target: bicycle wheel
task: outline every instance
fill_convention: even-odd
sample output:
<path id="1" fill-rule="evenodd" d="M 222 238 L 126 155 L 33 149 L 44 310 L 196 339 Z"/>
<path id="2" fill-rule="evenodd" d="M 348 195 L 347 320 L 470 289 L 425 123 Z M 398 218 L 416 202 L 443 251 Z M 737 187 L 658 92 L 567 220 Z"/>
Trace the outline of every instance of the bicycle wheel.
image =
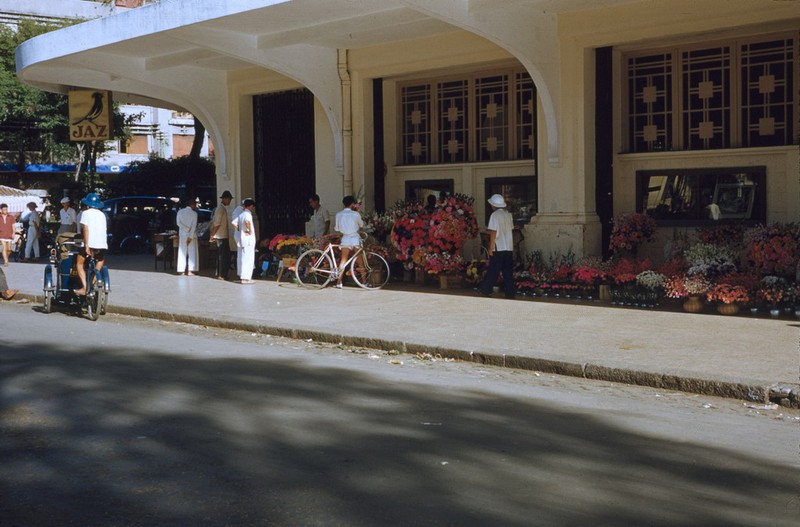
<path id="1" fill-rule="evenodd" d="M 359 286 L 365 289 L 380 289 L 388 282 L 390 274 L 389 266 L 385 259 L 379 254 L 372 252 L 362 252 L 358 257 L 353 260 L 350 266 L 350 271 L 353 279 Z"/>
<path id="2" fill-rule="evenodd" d="M 304 287 L 313 288 L 321 288 L 327 285 L 332 278 L 335 267 L 333 261 L 327 253 L 317 249 L 311 249 L 301 254 L 295 265 L 295 273 L 298 283 Z"/>

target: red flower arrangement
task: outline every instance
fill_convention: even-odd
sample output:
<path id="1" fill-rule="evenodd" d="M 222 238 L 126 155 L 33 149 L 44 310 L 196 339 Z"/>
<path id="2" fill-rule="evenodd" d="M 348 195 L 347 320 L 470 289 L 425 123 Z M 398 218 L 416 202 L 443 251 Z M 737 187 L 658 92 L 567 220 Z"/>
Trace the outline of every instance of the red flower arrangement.
<path id="1" fill-rule="evenodd" d="M 768 227 L 759 226 L 746 232 L 745 237 L 747 241 L 746 250 L 748 263 L 761 275 L 772 275 L 790 277 L 794 277 L 800 258 L 800 225 L 793 223 L 784 224 L 776 223 Z"/>
<path id="2" fill-rule="evenodd" d="M 573 270 L 572 277 L 574 283 L 587 287 L 592 287 L 598 284 L 606 278 L 606 273 L 599 269 L 589 266 L 578 266 Z"/>
<path id="3" fill-rule="evenodd" d="M 708 244 L 726 246 L 736 249 L 742 249 L 744 242 L 744 238 L 745 226 L 740 223 L 723 223 L 714 226 L 698 229 L 697 234 L 698 238 L 701 243 Z"/>
<path id="4" fill-rule="evenodd" d="M 615 219 L 610 240 L 610 249 L 612 253 L 629 252 L 634 254 L 641 244 L 652 240 L 657 228 L 657 224 L 655 220 L 648 215 L 643 213 L 630 213 Z"/>
<path id="5" fill-rule="evenodd" d="M 724 304 L 729 304 L 736 303 L 745 304 L 750 301 L 750 297 L 746 288 L 739 285 L 733 285 L 726 283 L 719 283 L 706 293 L 706 297 L 709 302 L 714 301 L 722 302 Z"/>
<path id="6" fill-rule="evenodd" d="M 462 272 L 466 264 L 464 259 L 460 255 L 443 252 L 426 255 L 424 266 L 425 271 L 429 274 L 437 275 L 444 274 L 457 274 Z"/>
<path id="7" fill-rule="evenodd" d="M 638 260 L 626 258 L 622 258 L 614 262 L 608 273 L 608 274 L 615 284 L 621 284 L 635 282 L 637 275 L 651 268 L 651 264 L 649 260 Z"/>
<path id="8" fill-rule="evenodd" d="M 684 298 L 690 296 L 698 296 L 706 294 L 713 285 L 701 274 L 689 276 L 683 275 L 674 276 L 668 279 L 664 286 L 665 291 L 667 296 L 671 298 Z"/>

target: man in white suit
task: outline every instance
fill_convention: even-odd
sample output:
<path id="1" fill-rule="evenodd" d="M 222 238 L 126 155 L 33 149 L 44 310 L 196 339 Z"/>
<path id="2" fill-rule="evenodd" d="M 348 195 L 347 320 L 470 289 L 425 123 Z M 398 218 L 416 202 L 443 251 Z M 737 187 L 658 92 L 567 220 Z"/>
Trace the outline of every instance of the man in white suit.
<path id="1" fill-rule="evenodd" d="M 187 199 L 185 203 L 185 207 L 179 210 L 176 217 L 176 222 L 179 234 L 177 269 L 178 275 L 185 274 L 192 276 L 199 270 L 197 227 L 197 203 L 195 199 Z M 187 258 L 188 260 L 188 271 L 187 268 Z"/>

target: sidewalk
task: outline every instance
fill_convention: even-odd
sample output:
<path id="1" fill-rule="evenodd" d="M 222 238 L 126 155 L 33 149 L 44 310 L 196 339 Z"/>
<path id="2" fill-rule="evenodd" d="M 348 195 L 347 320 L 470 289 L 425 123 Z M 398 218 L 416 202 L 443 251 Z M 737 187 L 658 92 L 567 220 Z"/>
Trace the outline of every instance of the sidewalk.
<path id="1" fill-rule="evenodd" d="M 442 295 L 434 286 L 419 287 L 391 283 L 381 291 L 365 291 L 357 288 L 306 290 L 287 282 L 261 281 L 249 286 L 215 280 L 207 276 L 186 277 L 153 269 L 153 257 L 109 255 L 112 289 L 109 300 L 109 312 L 208 325 L 412 353 L 428 353 L 481 363 L 757 401 L 800 405 L 798 378 L 800 350 L 800 321 L 793 318 L 770 319 L 767 314 L 727 317 L 719 315 L 617 308 L 598 302 L 593 305 L 545 301 L 486 299 L 467 290 Z M 13 263 L 5 270 L 10 286 L 40 303 L 44 264 Z M 53 323 L 62 315 L 57 312 L 46 317 Z"/>

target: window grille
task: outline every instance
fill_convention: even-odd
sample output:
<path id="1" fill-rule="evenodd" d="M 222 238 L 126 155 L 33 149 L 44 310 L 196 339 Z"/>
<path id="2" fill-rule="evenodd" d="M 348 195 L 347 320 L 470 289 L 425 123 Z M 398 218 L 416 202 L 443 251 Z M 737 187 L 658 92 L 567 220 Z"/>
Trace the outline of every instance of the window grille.
<path id="1" fill-rule="evenodd" d="M 677 47 L 661 50 L 632 53 L 624 57 L 625 71 L 626 107 L 625 134 L 628 152 L 644 152 L 666 150 L 698 150 L 798 144 L 796 122 L 798 109 L 797 92 L 798 74 L 797 69 L 798 37 L 797 33 L 779 36 L 757 37 L 720 43 Z"/>
<path id="2" fill-rule="evenodd" d="M 518 159 L 535 159 L 536 147 L 536 96 L 535 87 L 529 75 L 523 71 L 507 70 L 488 73 L 482 72 L 464 77 L 419 81 L 400 86 L 400 157 L 405 165 L 498 161 Z"/>

